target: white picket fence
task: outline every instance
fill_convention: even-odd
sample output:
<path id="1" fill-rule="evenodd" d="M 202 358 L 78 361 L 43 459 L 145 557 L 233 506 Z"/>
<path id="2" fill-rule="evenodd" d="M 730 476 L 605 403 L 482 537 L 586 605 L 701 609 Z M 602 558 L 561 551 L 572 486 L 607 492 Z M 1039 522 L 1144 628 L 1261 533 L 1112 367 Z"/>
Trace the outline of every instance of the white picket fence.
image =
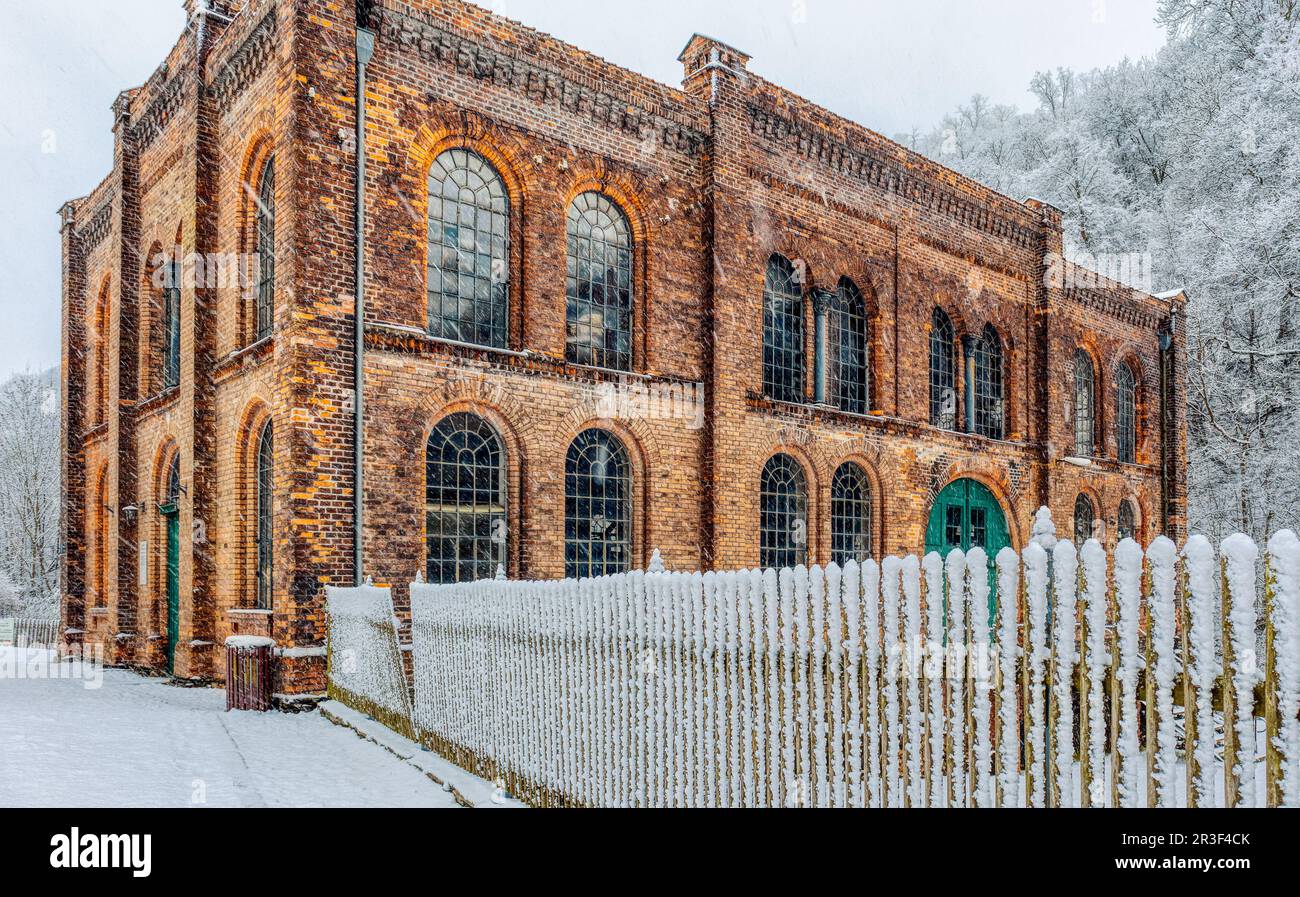
<path id="1" fill-rule="evenodd" d="M 59 621 L 55 619 L 15 618 L 0 618 L 0 638 L 5 642 L 12 640 L 13 645 L 54 647 L 59 643 Z"/>
<path id="2" fill-rule="evenodd" d="M 536 805 L 645 806 L 1300 806 L 1300 539 L 1284 531 L 1268 547 L 1261 591 L 1256 546 L 1244 536 L 1232 537 L 1216 552 L 1204 538 L 1192 538 L 1181 552 L 1161 537 L 1146 550 L 1126 540 L 1110 559 L 1096 541 L 1082 548 L 1044 536 L 1021 552 L 1005 549 L 996 557 L 996 611 L 990 616 L 990 567 L 983 549 L 823 568 L 707 573 L 634 573 L 582 581 L 411 585 L 414 695 L 406 721 L 424 744 Z M 375 600 L 365 628 L 339 615 L 331 596 L 331 664 L 344 653 L 379 657 L 364 678 L 353 671 L 342 692 L 401 714 L 394 690 L 402 672 L 391 605 Z M 1264 664 L 1258 663 L 1257 615 L 1263 625 Z"/>

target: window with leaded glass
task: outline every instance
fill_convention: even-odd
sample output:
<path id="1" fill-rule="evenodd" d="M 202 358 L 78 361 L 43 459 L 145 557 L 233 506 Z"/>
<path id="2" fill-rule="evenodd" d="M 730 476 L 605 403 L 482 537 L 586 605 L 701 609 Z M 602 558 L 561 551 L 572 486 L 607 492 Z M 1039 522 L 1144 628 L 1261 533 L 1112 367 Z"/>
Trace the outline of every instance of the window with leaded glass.
<path id="1" fill-rule="evenodd" d="M 431 167 L 428 182 L 428 331 L 436 338 L 505 349 L 508 343 L 509 285 L 509 200 L 501 176 L 482 157 L 466 149 L 450 149 L 439 155 Z"/>
<path id="2" fill-rule="evenodd" d="M 181 490 L 180 485 L 180 462 L 178 453 L 172 460 L 169 468 L 164 500 L 163 504 L 176 505 L 179 500 Z"/>
<path id="3" fill-rule="evenodd" d="M 1086 541 L 1094 537 L 1095 517 L 1095 510 L 1091 500 L 1086 495 L 1080 494 L 1076 500 L 1074 515 L 1074 542 L 1077 548 L 1081 549 Z"/>
<path id="4" fill-rule="evenodd" d="M 831 491 L 831 527 L 832 543 L 831 560 L 842 566 L 850 560 L 861 562 L 871 557 L 872 503 L 868 478 L 862 468 L 851 462 L 840 466 L 833 477 Z"/>
<path id="5" fill-rule="evenodd" d="M 1089 458 L 1094 454 L 1095 426 L 1095 378 L 1094 367 L 1091 357 L 1086 351 L 1080 349 L 1076 351 L 1074 362 L 1074 406 L 1075 456 L 1082 458 Z"/>
<path id="6" fill-rule="evenodd" d="M 1004 367 L 1002 345 L 999 335 L 991 325 L 987 325 L 975 348 L 975 434 L 1001 440 L 1005 435 L 1004 406 Z"/>
<path id="7" fill-rule="evenodd" d="M 426 577 L 430 583 L 450 583 L 493 578 L 499 565 L 506 564 L 507 522 L 505 453 L 499 436 L 490 424 L 474 414 L 459 412 L 444 417 L 432 431 L 426 448 Z"/>
<path id="8" fill-rule="evenodd" d="M 1131 367 L 1126 363 L 1120 363 L 1116 375 L 1116 418 L 1118 459 L 1125 463 L 1134 463 L 1136 456 L 1136 377 Z"/>
<path id="9" fill-rule="evenodd" d="M 1129 539 L 1136 539 L 1136 516 L 1133 506 L 1129 500 L 1122 500 L 1119 506 L 1117 520 L 1117 535 L 1120 540 Z"/>
<path id="10" fill-rule="evenodd" d="M 579 195 L 570 205 L 567 216 L 566 325 L 566 357 L 571 362 L 619 370 L 630 370 L 632 366 L 634 315 L 633 284 L 633 251 L 630 225 L 622 210 L 604 194 L 588 192 Z"/>
<path id="11" fill-rule="evenodd" d="M 256 236 L 258 267 L 258 282 L 255 320 L 254 339 L 259 340 L 271 335 L 273 321 L 275 286 L 275 187 L 274 159 L 268 159 L 262 171 L 258 195 L 256 222 Z"/>
<path id="12" fill-rule="evenodd" d="M 256 460 L 256 568 L 257 608 L 262 609 L 272 609 L 273 546 L 274 542 L 273 503 L 273 429 L 269 420 L 263 428 L 258 441 Z"/>
<path id="13" fill-rule="evenodd" d="M 181 291 L 180 286 L 180 268 L 178 260 L 170 260 L 164 264 L 163 307 L 163 331 L 164 337 L 163 358 L 164 388 L 176 387 L 179 383 L 181 339 L 180 312 Z"/>
<path id="14" fill-rule="evenodd" d="M 565 577 L 570 578 L 593 577 L 625 572 L 630 569 L 632 557 L 632 479 L 630 459 L 626 448 L 616 436 L 603 429 L 590 429 L 581 433 L 569 446 L 565 464 Z"/>
<path id="15" fill-rule="evenodd" d="M 854 283 L 846 278 L 841 280 L 837 291 L 832 295 L 828 323 L 828 378 L 831 401 L 841 410 L 861 414 L 868 412 L 869 366 L 867 321 L 864 298 Z"/>
<path id="16" fill-rule="evenodd" d="M 955 384 L 955 356 L 956 346 L 954 329 L 950 317 L 941 309 L 937 308 L 933 310 L 929 338 L 930 421 L 932 425 L 951 430 L 957 427 L 957 396 Z"/>
<path id="17" fill-rule="evenodd" d="M 804 350 L 802 286 L 792 262 L 780 255 L 773 255 L 769 260 L 765 276 L 763 326 L 763 393 L 774 400 L 789 402 L 802 402 L 804 397 Z"/>
<path id="18" fill-rule="evenodd" d="M 805 562 L 807 546 L 807 493 L 805 476 L 799 463 L 789 455 L 779 454 L 772 457 L 763 468 L 760 487 L 760 566 L 764 568 L 794 567 Z"/>

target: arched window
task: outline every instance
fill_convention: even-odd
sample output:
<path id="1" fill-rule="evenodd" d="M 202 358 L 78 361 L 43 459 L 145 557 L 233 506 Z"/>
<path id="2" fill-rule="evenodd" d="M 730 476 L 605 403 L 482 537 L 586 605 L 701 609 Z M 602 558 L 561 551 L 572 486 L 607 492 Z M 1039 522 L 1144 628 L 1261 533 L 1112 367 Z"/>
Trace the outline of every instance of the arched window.
<path id="1" fill-rule="evenodd" d="M 861 414 L 868 412 L 869 382 L 869 366 L 867 320 L 864 299 L 855 284 L 847 278 L 843 278 L 832 298 L 829 319 L 829 365 L 828 374 L 831 401 L 841 410 Z"/>
<path id="2" fill-rule="evenodd" d="M 165 487 L 164 504 L 175 505 L 179 500 L 181 492 L 180 479 L 180 456 L 177 452 L 169 466 L 167 482 Z"/>
<path id="3" fill-rule="evenodd" d="M 929 344 L 930 421 L 933 426 L 951 430 L 956 428 L 957 418 L 957 398 L 955 384 L 955 333 L 950 317 L 941 309 L 935 308 L 932 314 Z"/>
<path id="4" fill-rule="evenodd" d="M 1095 379 L 1094 366 L 1090 355 L 1083 348 L 1075 352 L 1074 367 L 1074 403 L 1075 455 L 1081 458 L 1089 458 L 1094 454 L 1095 442 Z"/>
<path id="5" fill-rule="evenodd" d="M 845 463 L 837 469 L 832 480 L 831 495 L 831 530 L 832 540 L 831 561 L 841 565 L 852 559 L 861 562 L 871 557 L 872 503 L 869 482 L 865 473 L 856 463 Z"/>
<path id="6" fill-rule="evenodd" d="M 633 257 L 630 225 L 622 210 L 604 194 L 589 192 L 577 196 L 569 207 L 567 219 L 566 334 L 566 357 L 570 362 L 620 370 L 630 370 L 632 365 L 633 305 Z"/>
<path id="7" fill-rule="evenodd" d="M 1094 537 L 1095 515 L 1095 510 L 1091 501 L 1086 495 L 1080 494 L 1076 500 L 1074 515 L 1074 542 L 1077 548 L 1081 549 L 1087 540 Z"/>
<path id="8" fill-rule="evenodd" d="M 760 566 L 764 568 L 794 567 L 805 562 L 807 550 L 807 493 L 805 476 L 799 463 L 788 454 L 776 454 L 763 467 L 760 489 Z"/>
<path id="9" fill-rule="evenodd" d="M 91 511 L 91 518 L 94 522 L 93 542 L 95 551 L 95 565 L 93 569 L 94 597 L 92 607 L 104 607 L 107 603 L 109 549 L 108 472 L 106 467 L 100 473 Z"/>
<path id="10" fill-rule="evenodd" d="M 426 577 L 431 583 L 450 583 L 493 578 L 499 565 L 505 565 L 507 536 L 505 451 L 496 431 L 483 418 L 461 411 L 444 417 L 432 431 L 426 449 Z"/>
<path id="11" fill-rule="evenodd" d="M 975 434 L 995 439 L 1002 439 L 1005 435 L 1004 406 L 1004 367 L 1002 345 L 999 335 L 991 325 L 987 324 L 975 349 Z"/>
<path id="12" fill-rule="evenodd" d="M 260 175 L 256 219 L 256 248 L 258 263 L 258 284 L 254 328 L 254 341 L 263 339 L 272 333 L 275 287 L 275 188 L 274 158 L 267 160 Z"/>
<path id="13" fill-rule="evenodd" d="M 772 255 L 768 263 L 765 278 L 763 326 L 763 393 L 776 401 L 802 402 L 804 390 L 804 353 L 802 289 L 795 269 L 789 260 L 780 255 Z"/>
<path id="14" fill-rule="evenodd" d="M 464 149 L 452 149 L 441 153 L 432 165 L 428 179 L 429 223 L 427 286 L 429 332 L 437 338 L 505 349 L 508 343 L 509 275 L 509 201 L 502 178 L 481 156 Z"/>
<path id="15" fill-rule="evenodd" d="M 93 359 L 94 369 L 94 405 L 92 411 L 92 424 L 97 425 L 107 420 L 108 397 L 109 335 L 109 284 L 105 283 L 98 301 L 95 314 L 93 339 L 94 339 Z"/>
<path id="16" fill-rule="evenodd" d="M 1127 499 L 1121 501 L 1118 509 L 1117 524 L 1117 535 L 1119 540 L 1130 539 L 1136 539 L 1137 535 L 1135 510 L 1131 502 Z"/>
<path id="17" fill-rule="evenodd" d="M 592 577 L 625 572 L 630 568 L 632 543 L 632 483 L 630 459 L 623 443 L 609 431 L 589 428 L 577 436 L 568 449 L 565 468 L 565 577 L 570 578 Z"/>
<path id="18" fill-rule="evenodd" d="M 1118 460 L 1125 463 L 1134 463 L 1136 459 L 1136 377 L 1132 368 L 1127 362 L 1121 362 L 1116 371 L 1116 419 Z"/>
<path id="19" fill-rule="evenodd" d="M 164 262 L 163 275 L 163 385 L 165 390 L 179 385 L 181 341 L 180 306 L 181 298 L 179 261 L 173 257 Z"/>
<path id="20" fill-rule="evenodd" d="M 272 609 L 272 586 L 274 534 L 273 525 L 273 429 L 269 420 L 263 428 L 258 441 L 256 460 L 256 560 L 257 608 L 262 609 Z"/>

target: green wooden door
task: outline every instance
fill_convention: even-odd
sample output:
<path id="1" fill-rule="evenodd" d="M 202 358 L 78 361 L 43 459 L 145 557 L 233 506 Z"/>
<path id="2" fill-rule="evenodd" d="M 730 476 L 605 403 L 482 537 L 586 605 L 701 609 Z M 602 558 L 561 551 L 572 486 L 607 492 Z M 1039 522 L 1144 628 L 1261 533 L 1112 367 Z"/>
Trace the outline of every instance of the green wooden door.
<path id="1" fill-rule="evenodd" d="M 179 515 L 174 505 L 163 507 L 167 536 L 166 570 L 167 620 L 167 665 L 169 673 L 174 671 L 175 651 L 179 636 Z"/>
<path id="2" fill-rule="evenodd" d="M 1010 544 L 1008 525 L 1000 505 L 989 489 L 979 482 L 968 479 L 959 479 L 945 487 L 936 499 L 930 514 L 926 532 L 925 553 L 937 552 L 945 557 L 956 547 L 968 552 L 972 547 L 984 547 L 989 559 L 990 603 L 990 621 L 996 609 L 996 570 L 994 562 L 999 551 Z"/>

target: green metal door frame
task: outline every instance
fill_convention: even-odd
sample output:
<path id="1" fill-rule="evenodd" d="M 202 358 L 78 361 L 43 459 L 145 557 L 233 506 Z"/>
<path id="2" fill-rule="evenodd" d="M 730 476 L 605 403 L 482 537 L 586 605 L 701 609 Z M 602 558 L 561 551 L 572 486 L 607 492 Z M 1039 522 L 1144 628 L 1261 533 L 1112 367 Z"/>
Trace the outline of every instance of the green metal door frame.
<path id="1" fill-rule="evenodd" d="M 958 548 L 965 552 L 976 546 L 984 548 L 989 558 L 990 604 L 990 621 L 996 611 L 996 570 L 994 562 L 999 551 L 1011 544 L 1010 535 L 1005 512 L 995 496 L 987 486 L 973 479 L 962 478 L 949 483 L 937 496 L 931 510 L 926 528 L 925 553 L 936 552 L 946 558 L 951 551 Z"/>
<path id="2" fill-rule="evenodd" d="M 179 636 L 179 513 L 175 503 L 159 505 L 159 511 L 164 517 L 166 528 L 166 549 L 165 584 L 167 603 L 167 668 L 169 673 L 174 673 L 175 651 Z"/>

